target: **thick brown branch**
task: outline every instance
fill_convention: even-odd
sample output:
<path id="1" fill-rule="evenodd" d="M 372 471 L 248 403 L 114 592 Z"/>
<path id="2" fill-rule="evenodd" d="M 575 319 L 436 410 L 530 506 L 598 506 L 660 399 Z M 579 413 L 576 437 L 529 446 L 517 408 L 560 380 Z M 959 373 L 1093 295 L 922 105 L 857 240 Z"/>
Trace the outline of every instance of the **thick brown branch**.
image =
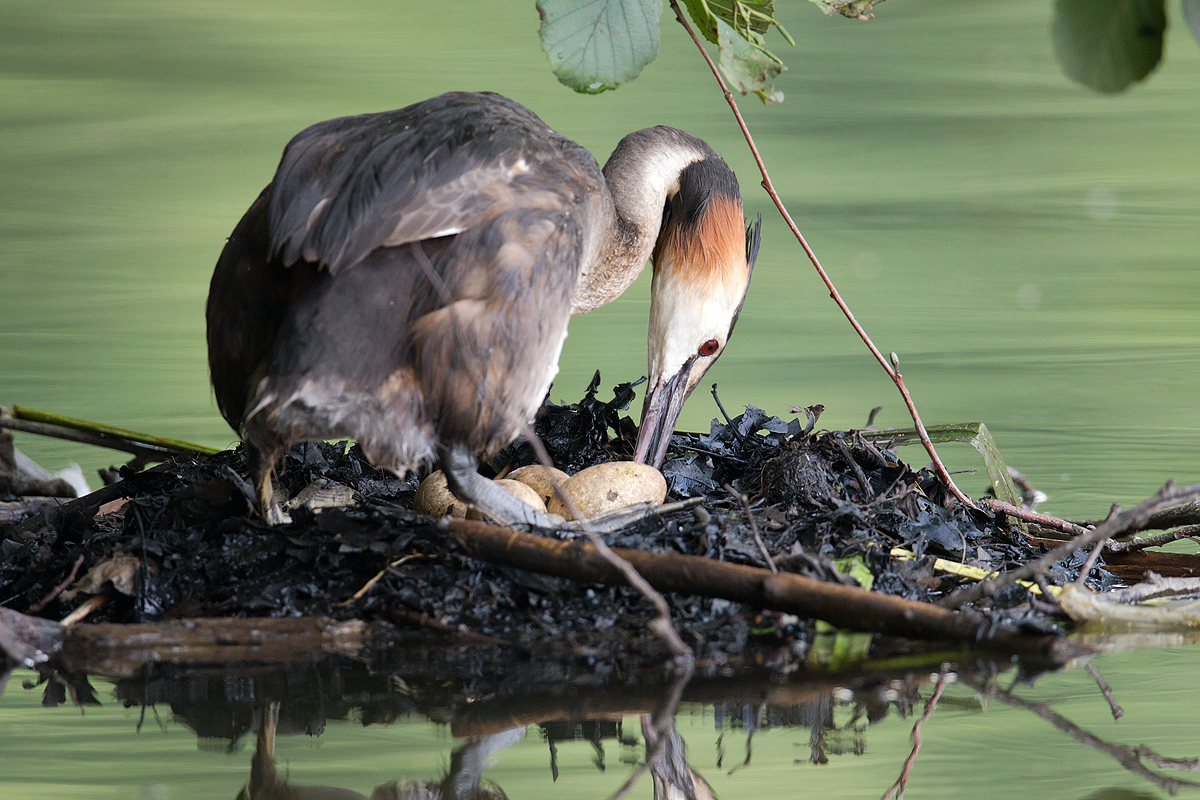
<path id="1" fill-rule="evenodd" d="M 294 660 L 298 652 L 338 654 L 356 658 L 366 644 L 368 625 L 360 620 L 339 621 L 321 617 L 263 619 L 201 618 L 142 624 L 99 624 L 79 625 L 64 632 L 62 657 L 68 666 L 84 665 L 90 673 L 114 677 L 132 675 L 147 664 L 167 657 L 179 663 L 218 664 L 239 662 L 274 663 Z"/>
<path id="2" fill-rule="evenodd" d="M 1166 529 L 1178 526 L 1200 524 L 1200 499 L 1180 506 L 1163 510 L 1151 516 L 1145 523 L 1143 529 Z"/>
<path id="3" fill-rule="evenodd" d="M 1125 580 L 1134 581 L 1140 578 L 1149 570 L 1168 577 L 1200 577 L 1200 555 L 1165 552 L 1153 550 L 1136 550 L 1129 552 L 1108 552 L 1105 556 L 1107 569 Z"/>
<path id="4" fill-rule="evenodd" d="M 613 551 L 629 563 L 656 590 L 723 598 L 760 607 L 824 620 L 839 627 L 923 639 L 954 642 L 1018 653 L 1057 663 L 1078 651 L 1063 638 L 1024 635 L 1009 627 L 999 627 L 989 637 L 981 632 L 981 619 L 974 615 L 956 613 L 931 605 L 787 573 L 772 574 L 768 570 L 722 562 L 696 556 L 617 549 Z M 484 561 L 587 583 L 626 585 L 625 577 L 589 544 L 578 540 L 560 541 L 472 521 L 449 520 L 446 531 L 470 555 Z"/>

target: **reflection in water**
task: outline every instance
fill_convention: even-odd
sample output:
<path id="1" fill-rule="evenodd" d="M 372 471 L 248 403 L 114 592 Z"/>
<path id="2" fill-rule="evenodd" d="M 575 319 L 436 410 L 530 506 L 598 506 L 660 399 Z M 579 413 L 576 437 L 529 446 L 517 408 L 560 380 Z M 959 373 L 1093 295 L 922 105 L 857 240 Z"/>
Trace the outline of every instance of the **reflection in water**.
<path id="1" fill-rule="evenodd" d="M 1175 758 L 1164 756 L 1143 745 L 1132 747 L 1107 741 L 1055 711 L 1048 704 L 1031 702 L 1013 694 L 1011 690 L 1001 691 L 992 683 L 980 682 L 967 676 L 964 681 L 978 690 L 982 695 L 1031 712 L 1050 723 L 1076 741 L 1113 758 L 1124 768 L 1175 796 L 1181 789 L 1200 790 L 1200 783 L 1154 772 L 1150 767 L 1191 773 L 1200 772 L 1200 758 Z M 1124 713 L 1113 701 L 1107 686 L 1097 672 L 1093 671 L 1099 689 L 1111 706 L 1114 719 L 1119 719 Z"/>
<path id="2" fill-rule="evenodd" d="M 507 800 L 505 793 L 496 785 L 483 781 L 482 776 L 495 754 L 512 746 L 525 735 L 525 727 L 517 727 L 499 733 L 472 739 L 455 749 L 448 772 L 440 781 L 425 781 L 406 778 L 391 781 L 374 788 L 369 800 Z M 323 786 L 303 786 L 290 783 L 278 773 L 275 755 L 275 740 L 279 720 L 280 702 L 274 700 L 256 712 L 258 727 L 250 780 L 238 796 L 238 800 L 367 800 L 366 796 L 348 789 Z"/>
<path id="3" fill-rule="evenodd" d="M 518 726 L 498 733 L 472 738 L 455 749 L 446 775 L 441 780 L 397 779 L 373 788 L 369 800 L 507 800 L 507 794 L 497 785 L 482 778 L 499 753 L 513 746 L 526 735 L 526 727 Z M 237 795 L 237 800 L 368 800 L 366 795 L 346 788 L 294 784 L 279 774 L 275 751 L 281 702 L 273 701 L 256 711 L 256 747 L 251 766 L 251 775 L 246 787 Z M 708 781 L 686 761 L 686 745 L 676 729 L 674 716 L 667 718 L 661 738 L 655 727 L 653 715 L 647 714 L 640 717 L 655 800 L 715 800 L 716 795 Z M 598 753 L 597 767 L 603 768 L 603 749 L 598 736 L 592 742 Z M 664 745 L 656 758 L 651 755 L 660 741 Z M 601 728 L 590 726 L 593 732 L 599 734 Z"/>
<path id="4" fill-rule="evenodd" d="M 631 786 L 644 771 L 656 800 L 712 800 L 717 795 L 710 778 L 719 782 L 754 763 L 757 776 L 867 753 L 867 736 L 884 735 L 890 754 L 881 783 L 868 790 L 881 796 L 898 774 L 894 790 L 902 791 L 910 775 L 927 790 L 931 778 L 920 766 L 920 727 L 943 734 L 939 744 L 945 757 L 945 733 L 990 702 L 1029 713 L 1053 725 L 1061 775 L 1076 774 L 1089 749 L 1138 779 L 1174 793 L 1200 784 L 1175 777 L 1179 771 L 1200 771 L 1200 759 L 1165 756 L 1147 747 L 1110 742 L 1048 703 L 1026 700 L 1024 685 L 1036 676 L 1011 670 L 1008 664 L 985 661 L 941 667 L 937 674 L 919 666 L 891 669 L 880 661 L 870 673 L 832 675 L 743 669 L 736 676 L 700 668 L 699 675 L 683 683 L 662 676 L 624 676 L 609 683 L 540 680 L 523 686 L 471 669 L 455 678 L 443 666 L 402 673 L 377 662 L 370 667 L 346 659 L 272 669 L 264 666 L 227 670 L 160 666 L 114 683 L 117 698 L 132 708 L 142 707 L 141 722 L 165 705 L 204 742 L 224 741 L 229 756 L 238 753 L 238 743 L 254 732 L 255 750 L 239 800 L 502 800 L 509 795 L 484 772 L 501 755 L 526 738 L 529 741 L 504 756 L 507 777 L 544 771 L 547 762 L 537 755 L 538 738 L 550 752 L 549 777 L 558 778 L 557 748 L 574 739 L 592 748 L 597 772 L 605 772 L 605 742 L 623 748 L 622 763 L 632 764 Z M 328 742 L 351 732 L 345 727 L 327 727 L 327 721 L 356 717 L 365 725 L 401 723 L 410 733 L 420 717 L 449 728 L 458 741 L 443 775 L 430 780 L 402 745 L 386 744 L 368 763 L 393 757 L 411 765 L 393 777 L 385 771 L 365 784 L 378 784 L 366 794 L 346 787 L 312 786 L 293 781 L 277 766 L 276 736 L 321 733 Z M 95 704 L 98 696 L 87 676 L 42 665 L 39 684 L 25 683 L 26 690 L 44 686 L 43 706 Z M 712 720 L 718 771 L 706 778 L 692 763 L 674 715 L 659 711 L 681 707 L 680 726 L 697 747 L 697 718 Z M 907 756 L 876 725 L 888 718 L 919 718 Z M 1021 760 L 1005 763 L 1000 774 L 1016 782 L 1027 768 Z M 967 757 L 979 742 L 957 741 L 951 745 L 953 755 Z M 771 729 L 790 731 L 785 738 L 755 738 Z M 745 755 L 732 756 L 731 735 L 736 735 Z M 642 741 L 623 723 L 637 717 Z M 1006 725 L 1025 727 L 1025 719 L 1008 716 Z M 1101 690 L 1085 703 L 1106 703 Z M 532 725 L 541 737 L 525 737 Z M 809 751 L 798 759 L 794 746 Z M 1119 698 L 1129 708 L 1136 698 Z M 878 769 L 866 781 L 880 781 Z"/>
<path id="5" fill-rule="evenodd" d="M 649 769 L 653 778 L 655 800 L 714 800 L 715 794 L 710 784 L 686 761 L 686 747 L 676 728 L 674 716 L 668 719 L 661 739 L 663 746 L 661 757 L 650 761 Z M 655 728 L 652 715 L 642 715 L 641 725 L 648 755 L 660 741 L 660 735 Z"/>

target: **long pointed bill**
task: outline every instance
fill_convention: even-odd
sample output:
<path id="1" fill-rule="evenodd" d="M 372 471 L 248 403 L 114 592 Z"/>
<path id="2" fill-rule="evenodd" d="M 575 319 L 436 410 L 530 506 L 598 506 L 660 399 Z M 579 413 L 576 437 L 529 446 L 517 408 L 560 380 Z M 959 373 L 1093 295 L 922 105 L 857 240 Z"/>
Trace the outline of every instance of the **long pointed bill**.
<path id="1" fill-rule="evenodd" d="M 689 379 L 694 360 L 689 358 L 675 375 L 667 379 L 657 381 L 647 392 L 644 400 L 638 437 L 635 450 L 634 461 L 649 464 L 657 468 L 662 466 L 674 427 L 689 392 Z"/>

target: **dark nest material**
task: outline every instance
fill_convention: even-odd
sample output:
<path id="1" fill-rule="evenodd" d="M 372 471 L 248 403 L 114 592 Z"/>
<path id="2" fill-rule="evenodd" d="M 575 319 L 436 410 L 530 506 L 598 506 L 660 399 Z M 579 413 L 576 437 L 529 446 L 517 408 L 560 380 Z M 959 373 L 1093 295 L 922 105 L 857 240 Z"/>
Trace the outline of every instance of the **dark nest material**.
<path id="1" fill-rule="evenodd" d="M 127 472 L 95 500 L 0 530 L 0 607 L 58 620 L 79 607 L 89 593 L 109 598 L 90 613 L 89 621 L 128 623 L 196 617 L 312 616 L 386 621 L 392 625 L 517 646 L 525 652 L 585 658 L 591 664 L 632 669 L 661 657 L 664 648 L 646 628 L 652 605 L 632 589 L 570 581 L 479 561 L 466 555 L 436 521 L 411 510 L 417 478 L 401 479 L 372 468 L 358 448 L 316 441 L 293 447 L 280 480 L 293 498 L 312 485 L 351 488 L 353 503 L 317 511 L 303 504 L 290 510 L 294 523 L 272 529 L 250 514 L 242 449 L 205 457 L 179 457 L 149 472 Z M 779 570 L 853 586 L 870 571 L 873 591 L 933 603 L 961 581 L 933 571 L 933 556 L 1001 571 L 1042 554 L 1008 523 L 948 500 L 932 473 L 914 470 L 855 432 L 810 432 L 812 424 L 782 420 L 751 407 L 726 424 L 714 421 L 708 434 L 676 434 L 665 470 L 672 499 L 702 497 L 701 505 L 661 517 L 649 517 L 605 539 L 614 547 L 698 556 L 734 564 L 767 567 L 754 528 Z M 804 657 L 815 633 L 811 620 L 710 597 L 670 593 L 671 615 L 680 634 L 701 659 Z M 544 406 L 535 428 L 558 465 L 571 472 L 594 463 L 628 457 L 634 425 L 618 415 L 633 399 L 630 384 L 620 385 L 610 403 L 597 400 L 598 374 L 582 402 Z M 1025 589 L 1015 585 L 982 602 L 992 624 L 1002 621 L 1046 631 L 1051 627 Z M 518 442 L 487 466 L 496 471 L 533 462 L 532 447 Z M 895 546 L 916 552 L 917 560 L 898 560 L 888 555 Z M 85 574 L 92 579 L 82 592 L 67 588 Z M 1063 563 L 1058 568 L 1067 579 L 1079 564 Z"/>

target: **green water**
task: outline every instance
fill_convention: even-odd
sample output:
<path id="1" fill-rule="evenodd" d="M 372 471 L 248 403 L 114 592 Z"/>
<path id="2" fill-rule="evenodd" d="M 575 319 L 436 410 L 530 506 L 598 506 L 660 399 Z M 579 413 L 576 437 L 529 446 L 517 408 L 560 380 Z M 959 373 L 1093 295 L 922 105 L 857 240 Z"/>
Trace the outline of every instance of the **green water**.
<path id="1" fill-rule="evenodd" d="M 142 798 L 233 798 L 247 781 L 255 743 L 252 731 L 232 745 L 228 739 L 202 739 L 164 703 L 146 711 L 140 733 L 141 707 L 123 708 L 104 681 L 95 682 L 101 707 L 40 709 L 42 688 L 22 689 L 18 681 L 33 674 L 19 672 L 0 703 L 0 739 L 5 744 L 0 766 L 0 795 L 15 800 Z M 971 687 L 953 683 L 923 730 L 923 746 L 909 782 L 910 796 L 931 798 L 996 797 L 1088 798 L 1105 789 L 1125 799 L 1166 796 L 1144 779 L 1124 769 L 1106 752 L 1079 743 L 1032 713 L 993 700 L 982 702 Z M 879 798 L 896 778 L 911 748 L 910 735 L 915 717 L 901 718 L 893 708 L 879 723 L 851 722 L 851 706 L 835 703 L 834 723 L 861 731 L 857 736 L 823 731 L 828 764 L 811 764 L 812 732 L 806 724 L 762 728 L 752 737 L 750 764 L 741 766 L 747 751 L 746 728 L 728 728 L 720 742 L 712 707 L 686 704 L 676 724 L 688 744 L 689 762 L 725 800 L 808 797 Z M 1054 711 L 1106 743 L 1131 747 L 1145 746 L 1167 757 L 1194 758 L 1200 754 L 1200 700 L 1193 688 L 1194 652 L 1169 649 L 1108 655 L 1095 661 L 1125 712 L 1117 723 L 1085 670 L 1075 669 L 1041 677 L 1033 687 L 1018 685 L 1013 692 L 1023 699 L 1050 705 Z M 280 735 L 276 742 L 277 764 L 292 784 L 338 786 L 369 795 L 373 787 L 397 778 L 438 779 L 446 771 L 455 742 L 446 728 L 414 715 L 391 724 L 363 726 L 353 712 L 348 719 L 328 722 L 320 735 Z M 610 738 L 604 741 L 606 770 L 596 769 L 592 747 L 584 741 L 557 742 L 558 780 L 550 772 L 551 753 L 536 726 L 513 748 L 501 754 L 487 776 L 513 798 L 549 797 L 606 798 L 628 777 L 631 761 L 643 755 L 637 716 L 626 715 L 623 733 L 638 743 L 623 746 Z M 630 796 L 650 798 L 649 781 L 644 780 Z M 918 717 L 932 690 L 927 683 L 915 708 Z M 247 684 L 229 680 L 229 690 L 243 692 Z M 999 678 L 1006 687 L 1015 677 L 1010 673 Z M 1189 772 L 1174 772 L 1173 776 L 1187 781 Z M 753 719 L 754 703 L 743 708 Z"/>
<path id="2" fill-rule="evenodd" d="M 398 107 L 450 89 L 491 89 L 516 98 L 603 158 L 624 132 L 662 122 L 705 137 L 740 174 L 749 212 L 764 216 L 764 246 L 737 334 L 680 421 L 684 428 L 705 428 L 716 410 L 705 388 L 715 380 L 729 410 L 751 403 L 783 416 L 791 405 L 824 404 L 827 427 L 859 426 L 877 404 L 882 426 L 908 424 L 898 395 L 839 314 L 757 186 L 753 163 L 691 45 L 664 16 L 662 53 L 637 82 L 600 98 L 575 96 L 555 82 L 538 47 L 533 3 L 88 1 L 5 0 L 0 18 L 0 404 L 20 404 L 219 446 L 235 439 L 216 411 L 206 376 L 202 310 L 213 263 L 238 217 L 270 177 L 283 145 L 300 128 L 327 117 Z M 1113 500 L 1129 506 L 1170 479 L 1199 481 L 1196 399 L 1200 383 L 1200 160 L 1194 147 L 1200 124 L 1200 51 L 1171 3 L 1165 62 L 1149 81 L 1116 98 L 1095 95 L 1063 78 L 1050 52 L 1050 0 L 963 3 L 890 0 L 867 25 L 822 17 L 810 3 L 787 4 L 780 16 L 798 41 L 780 84 L 788 102 L 766 109 L 746 100 L 743 108 L 784 199 L 857 315 L 885 353 L 893 350 L 927 422 L 986 421 L 1007 459 L 1050 495 L 1045 511 L 1101 517 Z M 30 693 L 11 685 L 0 703 L 0 797 L 163 797 L 234 796 L 249 759 L 195 751 L 194 738 L 178 727 L 133 734 L 133 711 L 39 711 Z M 1067 750 L 1067 740 L 1027 714 L 993 708 L 985 715 L 951 710 L 929 734 L 942 742 L 917 767 L 929 777 L 922 796 L 1003 796 L 1021 775 L 1029 794 L 1080 798 L 1105 785 L 1151 790 L 1091 751 Z M 804 735 L 764 735 L 761 761 L 728 781 L 707 760 L 695 762 L 723 796 L 880 796 L 907 749 L 909 721 L 891 721 L 874 734 L 866 757 L 841 757 L 824 769 L 790 764 Z M 1132 713 L 1108 732 L 1182 756 L 1200 753 L 1192 682 L 1197 656 L 1185 650 L 1111 657 Z M 431 776 L 452 747 L 414 722 L 385 729 L 340 728 L 320 740 L 282 743 L 298 773 L 311 761 L 331 784 L 372 758 L 383 764 L 344 783 L 363 791 L 406 770 Z M 609 385 L 644 373 L 648 283 L 643 278 L 618 302 L 573 322 L 554 395 L 573 401 L 598 367 Z M 18 445 L 50 468 L 75 460 L 91 470 L 115 461 L 108 452 L 18 435 Z M 1077 671 L 1038 685 L 1100 722 L 1107 713 Z M 523 794 L 550 793 L 543 752 L 527 739 L 529 770 L 507 780 Z M 600 797 L 620 781 L 615 769 L 599 779 L 579 754 L 564 785 Z M 948 448 L 952 468 L 977 467 L 973 450 Z M 712 727 L 687 738 L 708 754 Z M 983 492 L 982 477 L 962 477 L 971 494 Z"/>

